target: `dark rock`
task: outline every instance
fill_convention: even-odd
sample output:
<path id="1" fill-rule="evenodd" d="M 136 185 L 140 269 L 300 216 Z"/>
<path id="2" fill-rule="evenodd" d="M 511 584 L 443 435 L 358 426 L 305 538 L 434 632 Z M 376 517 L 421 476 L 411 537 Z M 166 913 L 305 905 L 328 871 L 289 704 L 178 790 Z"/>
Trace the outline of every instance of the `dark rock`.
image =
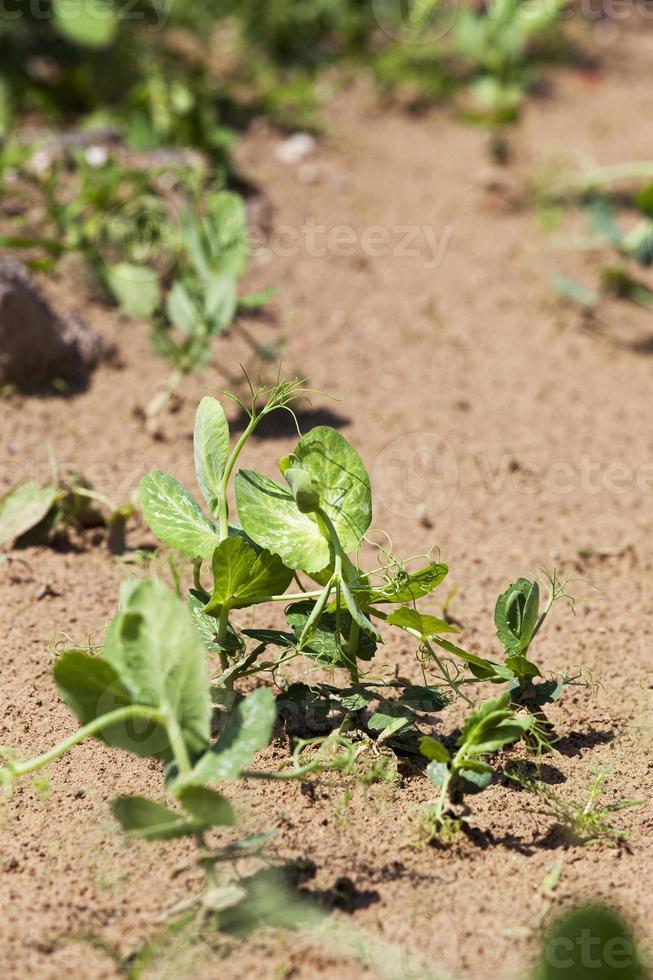
<path id="1" fill-rule="evenodd" d="M 74 388 L 82 388 L 87 384 L 90 373 L 102 361 L 115 357 L 115 347 L 78 317 L 63 319 L 53 310 L 31 278 L 24 266 L 12 259 L 1 259 L 0 264 L 0 386 L 10 385 L 24 392 L 43 390 L 59 379 Z"/>

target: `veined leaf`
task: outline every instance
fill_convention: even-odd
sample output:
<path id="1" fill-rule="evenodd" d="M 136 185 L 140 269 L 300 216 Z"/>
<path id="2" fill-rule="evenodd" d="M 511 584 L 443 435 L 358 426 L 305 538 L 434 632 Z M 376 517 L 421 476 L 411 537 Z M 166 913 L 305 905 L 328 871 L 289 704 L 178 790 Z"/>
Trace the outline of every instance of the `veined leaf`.
<path id="1" fill-rule="evenodd" d="M 131 693 L 122 682 L 116 669 L 102 657 L 92 656 L 82 650 L 69 650 L 59 655 L 54 666 L 54 679 L 62 699 L 67 706 L 77 717 L 81 725 L 85 725 L 108 713 L 135 703 Z M 110 746 L 133 752 L 139 756 L 167 758 L 169 754 L 169 739 L 164 728 L 155 722 L 144 719 L 135 719 L 106 727 L 96 736 Z"/>
<path id="2" fill-rule="evenodd" d="M 495 609 L 495 624 L 497 628 L 497 635 L 503 644 L 508 654 L 521 654 L 527 649 L 538 621 L 540 596 L 538 583 L 521 578 L 514 583 L 498 598 Z"/>
<path id="3" fill-rule="evenodd" d="M 197 481 L 203 496 L 211 512 L 216 514 L 220 496 L 220 487 L 229 451 L 229 427 L 225 413 L 219 401 L 211 397 L 206 397 L 201 400 L 197 411 L 194 435 L 194 456 Z"/>
<path id="4" fill-rule="evenodd" d="M 157 581 L 140 583 L 129 595 L 125 610 L 114 619 L 107 633 L 104 649 L 104 658 L 115 670 L 123 685 L 129 692 L 133 703 L 156 707 L 174 719 L 189 753 L 193 755 L 205 749 L 210 739 L 211 702 L 204 645 L 183 602 Z M 165 758 L 173 758 L 172 749 L 165 752 Z"/>
<path id="5" fill-rule="evenodd" d="M 169 840 L 184 836 L 199 834 L 215 826 L 232 826 L 235 820 L 232 808 L 228 801 L 218 793 L 205 787 L 188 785 L 179 790 L 177 797 L 187 813 L 181 814 L 161 804 L 140 796 L 121 796 L 115 800 L 112 807 L 114 815 L 128 836 L 154 840 Z"/>
<path id="6" fill-rule="evenodd" d="M 235 818 L 231 805 L 221 794 L 204 786 L 192 785 L 183 785 L 176 794 L 183 807 L 202 827 L 207 829 L 214 826 L 233 826 Z"/>
<path id="7" fill-rule="evenodd" d="M 233 536 L 220 543 L 214 552 L 213 559 L 214 590 L 211 600 L 203 612 L 208 613 L 225 604 L 235 608 L 248 605 L 251 599 L 261 596 L 283 594 L 292 580 L 293 571 L 285 567 L 279 556 L 263 551 L 258 554 L 241 536 Z"/>
<path id="8" fill-rule="evenodd" d="M 421 754 L 430 761 L 442 763 L 446 765 L 451 761 L 451 756 L 449 752 L 443 744 L 430 736 L 425 736 L 419 739 L 419 746 Z"/>
<path id="9" fill-rule="evenodd" d="M 419 632 L 423 638 L 442 633 L 457 633 L 457 629 L 443 620 L 433 616 L 420 613 L 409 607 L 403 607 L 390 614 L 386 621 L 390 624 L 406 629 L 410 628 Z"/>
<path id="10" fill-rule="evenodd" d="M 201 316 L 186 288 L 181 281 L 177 280 L 172 287 L 166 299 L 166 313 L 170 322 L 188 336 L 193 334 L 201 320 Z"/>
<path id="11" fill-rule="evenodd" d="M 316 661 L 325 666 L 346 666 L 348 661 L 342 651 L 341 646 L 349 635 L 352 620 L 348 612 L 342 611 L 340 615 L 340 625 L 344 635 L 342 641 L 336 634 L 336 617 L 333 613 L 322 612 L 311 635 L 304 648 L 304 652 L 311 654 Z M 308 600 L 290 605 L 286 611 L 286 617 L 294 632 L 298 642 L 306 627 L 307 622 L 315 609 L 315 602 Z M 376 650 L 376 641 L 366 633 L 361 633 L 356 653 L 357 659 L 368 661 L 372 659 Z"/>
<path id="12" fill-rule="evenodd" d="M 46 516 L 56 501 L 58 492 L 55 487 L 40 488 L 37 484 L 30 482 L 13 489 L 0 498 L 0 545 L 12 543 L 18 538 L 39 524 Z"/>
<path id="13" fill-rule="evenodd" d="M 184 783 L 200 784 L 238 778 L 241 770 L 251 763 L 256 752 L 267 746 L 271 737 L 276 717 L 276 707 L 272 692 L 266 688 L 260 688 L 243 700 L 229 718 L 214 747 L 203 755 L 195 765 L 190 776 L 184 779 Z"/>
<path id="14" fill-rule="evenodd" d="M 313 515 L 300 512 L 290 491 L 264 476 L 253 471 L 241 470 L 235 477 L 235 489 L 239 517 L 247 534 L 262 547 L 280 556 L 287 567 L 302 570 L 308 573 L 319 571 L 330 564 L 333 554 L 330 544 L 322 534 Z"/>
<path id="15" fill-rule="evenodd" d="M 160 541 L 188 557 L 209 557 L 220 542 L 217 527 L 205 516 L 192 498 L 176 479 L 160 471 L 155 471 L 146 475 L 140 483 L 140 505 L 145 519 L 150 528 Z"/>
<path id="16" fill-rule="evenodd" d="M 123 831 L 130 837 L 152 840 L 169 840 L 188 835 L 193 832 L 194 822 L 164 805 L 140 796 L 120 796 L 112 803 L 112 810 Z"/>
<path id="17" fill-rule="evenodd" d="M 316 516 L 299 511 L 291 492 L 265 477 L 250 471 L 241 471 L 236 478 L 236 492 L 239 516 L 246 532 L 260 545 L 281 556 L 287 566 L 310 574 L 319 572 L 332 563 L 332 547 L 322 531 Z M 314 486 L 319 490 L 321 507 L 333 524 L 344 551 L 349 553 L 357 548 L 371 521 L 371 495 L 368 475 L 358 454 L 342 435 L 330 427 L 322 426 L 311 431 L 300 440 L 292 455 L 312 478 Z"/>

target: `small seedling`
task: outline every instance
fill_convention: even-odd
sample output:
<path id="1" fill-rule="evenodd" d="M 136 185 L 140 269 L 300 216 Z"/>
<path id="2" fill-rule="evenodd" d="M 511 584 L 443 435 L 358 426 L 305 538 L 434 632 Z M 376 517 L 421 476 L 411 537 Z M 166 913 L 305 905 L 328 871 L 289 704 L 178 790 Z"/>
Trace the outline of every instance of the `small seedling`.
<path id="1" fill-rule="evenodd" d="M 432 784 L 439 789 L 438 800 L 427 809 L 429 840 L 447 841 L 460 830 L 463 820 L 461 808 L 465 796 L 479 793 L 486 789 L 492 781 L 493 769 L 485 759 L 504 747 L 521 739 L 530 732 L 533 722 L 529 716 L 516 714 L 510 706 L 510 695 L 506 693 L 499 698 L 484 702 L 468 716 L 456 743 L 457 751 L 453 756 L 443 743 L 427 736 L 420 740 L 421 753 L 429 760 L 427 775 Z"/>
<path id="2" fill-rule="evenodd" d="M 531 712 L 536 723 L 530 735 L 530 742 L 540 750 L 550 748 L 554 734 L 553 729 L 544 712 L 544 706 L 558 702 L 567 686 L 576 685 L 586 686 L 587 682 L 582 672 L 572 675 L 563 674 L 559 679 L 544 680 L 539 666 L 529 657 L 531 646 L 556 602 L 564 600 L 575 613 L 575 600 L 567 591 L 568 582 L 562 581 L 555 572 L 546 574 L 549 580 L 549 594 L 544 609 L 540 612 L 541 596 L 538 582 L 522 578 L 513 583 L 497 600 L 494 617 L 498 638 L 503 644 L 506 656 L 505 665 L 513 674 L 510 684 L 511 703 L 518 708 L 524 708 Z"/>
<path id="3" fill-rule="evenodd" d="M 642 800 L 625 800 L 599 805 L 599 801 L 611 776 L 612 769 L 608 766 L 594 768 L 587 788 L 588 798 L 582 802 L 564 799 L 545 783 L 527 776 L 519 769 L 506 770 L 506 775 L 525 790 L 537 796 L 540 804 L 536 807 L 525 807 L 526 812 L 548 817 L 554 821 L 554 828 L 559 829 L 570 844 L 589 845 L 599 843 L 618 845 L 628 839 L 629 833 L 611 823 L 614 813 L 644 804 Z"/>
<path id="4" fill-rule="evenodd" d="M 68 471 L 60 477 L 55 471 L 53 483 L 42 487 L 31 481 L 17 485 L 0 498 L 0 544 L 21 547 L 44 543 L 54 534 L 68 527 L 89 528 L 102 526 L 108 528 L 108 543 L 111 551 L 118 554 L 124 552 L 124 537 L 125 525 L 135 509 L 130 505 L 119 506 L 94 489 L 82 475 L 73 471 Z"/>
<path id="5" fill-rule="evenodd" d="M 292 410 L 292 402 L 304 392 L 300 382 L 279 382 L 271 388 L 251 389 L 251 403 L 237 401 L 250 420 L 232 449 L 225 411 L 217 399 L 206 397 L 198 408 L 195 432 L 195 460 L 197 481 L 211 516 L 207 517 L 181 484 L 161 471 L 147 475 L 141 483 L 140 500 L 144 518 L 160 541 L 194 561 L 195 586 L 188 601 L 197 625 L 220 658 L 222 672 L 215 680 L 215 687 L 231 690 L 240 677 L 272 671 L 300 655 L 321 667 L 348 673 L 350 681 L 344 691 L 325 684 L 293 685 L 283 703 L 296 714 L 309 710 L 324 723 L 332 709 L 339 710 L 341 732 L 360 725 L 364 711 L 374 702 L 378 706 L 368 714 L 363 728 L 383 740 L 406 735 L 418 720 L 418 712 L 438 711 L 447 702 L 440 689 L 446 685 L 458 695 L 463 684 L 475 679 L 513 679 L 511 670 L 466 652 L 445 637 L 458 631 L 443 619 L 417 610 L 416 602 L 431 595 L 447 576 L 447 565 L 430 560 L 414 572 L 385 552 L 381 566 L 368 572 L 360 566 L 360 550 L 371 522 L 372 500 L 369 477 L 359 454 L 339 432 L 323 425 L 302 436 L 292 453 L 280 460 L 279 467 L 285 486 L 251 470 L 240 470 L 233 481 L 240 524 L 230 522 L 228 501 L 231 480 L 243 449 L 265 416 L 276 410 Z M 364 675 L 383 640 L 381 629 L 399 628 L 418 640 L 422 658 L 442 671 L 437 684 L 407 685 Z M 274 630 L 261 626 L 238 629 L 232 622 L 233 612 L 283 601 L 290 630 Z M 455 676 L 438 655 L 437 648 L 463 665 Z M 213 584 L 204 587 L 202 568 L 209 559 Z M 262 660 L 269 647 L 280 651 L 275 660 Z M 293 579 L 301 590 L 288 592 Z M 469 667 L 472 677 L 462 676 Z"/>
<path id="6" fill-rule="evenodd" d="M 641 164 L 597 171 L 558 190 L 558 196 L 567 201 L 580 202 L 586 210 L 590 227 L 590 236 L 575 243 L 580 251 L 601 252 L 612 256 L 610 263 L 603 268 L 598 289 L 590 289 L 572 279 L 558 278 L 555 284 L 560 293 L 590 313 L 598 309 L 603 298 L 609 294 L 624 298 L 648 310 L 653 310 L 653 286 L 641 276 L 647 275 L 653 264 L 653 183 L 647 183 L 638 190 L 616 193 L 610 190 L 610 185 L 626 177 L 651 176 L 651 164 Z M 629 227 L 623 224 L 630 217 Z"/>

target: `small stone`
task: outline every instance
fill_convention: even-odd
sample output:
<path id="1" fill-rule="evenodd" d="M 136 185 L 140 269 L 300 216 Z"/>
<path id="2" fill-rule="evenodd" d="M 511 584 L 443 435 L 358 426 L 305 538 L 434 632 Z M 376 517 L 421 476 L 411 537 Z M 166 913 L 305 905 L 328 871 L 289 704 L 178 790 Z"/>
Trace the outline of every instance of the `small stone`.
<path id="1" fill-rule="evenodd" d="M 276 146 L 275 151 L 275 157 L 283 163 L 291 165 L 299 164 L 315 152 L 317 145 L 315 138 L 309 134 L 300 132 L 292 135 Z"/>

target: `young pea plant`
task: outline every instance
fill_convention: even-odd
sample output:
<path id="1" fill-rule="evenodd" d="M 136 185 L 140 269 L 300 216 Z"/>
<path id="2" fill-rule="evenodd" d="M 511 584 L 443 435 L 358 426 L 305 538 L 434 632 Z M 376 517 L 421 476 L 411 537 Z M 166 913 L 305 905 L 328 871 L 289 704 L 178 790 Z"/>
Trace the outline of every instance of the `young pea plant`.
<path id="1" fill-rule="evenodd" d="M 420 739 L 420 751 L 429 761 L 427 775 L 432 784 L 440 789 L 437 801 L 427 809 L 427 834 L 429 842 L 436 839 L 446 842 L 459 832 L 465 817 L 463 806 L 465 796 L 480 793 L 492 782 L 493 770 L 486 757 L 521 739 L 532 730 L 533 719 L 526 715 L 517 715 L 510 704 L 510 695 L 507 691 L 499 699 L 485 701 L 472 711 L 466 720 L 456 744 L 457 751 L 452 755 L 443 743 L 429 736 Z"/>
<path id="2" fill-rule="evenodd" d="M 27 251 L 30 266 L 53 272 L 63 255 L 81 255 L 95 282 L 111 300 L 127 314 L 151 320 L 154 350 L 171 363 L 172 372 L 145 412 L 149 421 L 156 418 L 184 375 L 202 370 L 211 360 L 211 340 L 229 328 L 243 312 L 263 306 L 274 292 L 270 290 L 239 297 L 238 286 L 249 259 L 249 245 L 244 199 L 210 180 L 204 166 L 182 162 L 143 170 L 123 163 L 102 147 L 74 148 L 50 159 L 48 147 L 23 146 L 13 141 L 0 153 L 0 180 L 18 205 L 29 215 L 13 234 L 0 236 L 0 246 Z M 31 224 L 34 208 L 29 205 L 36 189 L 43 203 L 43 218 L 35 229 Z M 258 353 L 269 358 L 269 351 L 257 344 L 241 326 L 241 332 Z M 99 150 L 99 161 L 94 160 L 91 150 Z M 180 228 L 175 216 L 178 209 L 181 213 Z M 41 155 L 44 163 L 35 167 Z"/>
<path id="3" fill-rule="evenodd" d="M 534 82 L 534 64 L 549 55 L 560 32 L 560 16 L 568 0 L 537 0 L 536 4 L 522 0 L 492 0 L 489 4 L 480 9 L 464 6 L 458 10 L 454 27 L 452 45 L 455 55 L 461 59 L 469 78 L 467 90 L 471 104 L 465 114 L 470 121 L 490 126 L 494 132 L 493 151 L 499 162 L 505 162 L 506 147 L 502 135 L 505 126 L 517 120 L 525 97 Z"/>
<path id="4" fill-rule="evenodd" d="M 245 468 L 234 474 L 242 452 L 263 418 L 274 410 L 288 410 L 303 390 L 300 382 L 280 382 L 272 388 L 251 389 L 251 403 L 238 402 L 250 417 L 246 428 L 232 448 L 225 411 L 217 400 L 207 396 L 198 407 L 194 442 L 197 481 L 211 516 L 207 517 L 186 490 L 173 477 L 157 471 L 144 477 L 139 498 L 144 518 L 160 541 L 194 561 L 195 586 L 188 601 L 196 623 L 220 658 L 222 672 L 215 680 L 216 689 L 232 690 L 237 679 L 266 670 L 273 672 L 299 654 L 313 660 L 318 666 L 346 672 L 350 684 L 344 690 L 332 685 L 293 685 L 284 696 L 284 713 L 306 714 L 309 707 L 313 718 L 325 722 L 332 710 L 342 712 L 341 731 L 361 725 L 363 711 L 373 711 L 362 727 L 384 739 L 408 733 L 418 722 L 418 712 L 436 712 L 448 702 L 440 688 L 459 686 L 444 669 L 438 685 L 406 685 L 397 681 L 364 676 L 382 640 L 381 627 L 398 627 L 416 639 L 438 665 L 438 648 L 455 657 L 482 677 L 511 676 L 510 670 L 465 652 L 443 636 L 457 630 L 440 618 L 416 611 L 415 602 L 432 594 L 447 575 L 447 565 L 432 561 L 411 573 L 394 560 L 370 572 L 360 566 L 360 547 L 371 524 L 372 502 L 369 477 L 359 454 L 338 431 L 323 425 L 302 436 L 292 453 L 280 460 L 279 468 L 286 486 Z M 231 619 L 235 611 L 284 602 L 289 630 L 254 628 L 237 629 Z M 232 476 L 240 524 L 230 522 L 228 501 Z M 210 560 L 213 584 L 204 587 L 202 568 Z M 281 650 L 274 660 L 261 660 L 270 647 Z M 294 579 L 300 591 L 287 591 Z"/>
<path id="5" fill-rule="evenodd" d="M 645 278 L 653 265 L 653 183 L 647 183 L 638 190 L 618 194 L 608 190 L 609 185 L 626 177 L 652 176 L 653 164 L 643 164 L 617 167 L 598 171 L 573 184 L 570 190 L 586 206 L 592 235 L 578 242 L 578 250 L 613 253 L 613 262 L 602 270 L 600 288 L 591 289 L 574 280 L 558 277 L 555 282 L 558 291 L 590 313 L 598 309 L 603 298 L 609 294 L 625 298 L 649 311 L 653 310 L 653 284 Z M 625 228 L 622 216 L 630 217 L 630 224 Z"/>
<path id="6" fill-rule="evenodd" d="M 238 285 L 247 265 L 249 250 L 247 220 L 243 199 L 233 192 L 220 191 L 207 196 L 203 216 L 194 208 L 186 206 L 182 213 L 179 262 L 175 272 L 174 282 L 155 320 L 153 340 L 156 351 L 173 365 L 171 376 L 147 409 L 148 418 L 153 419 L 161 409 L 183 376 L 206 368 L 211 356 L 211 340 L 236 322 L 238 313 L 264 306 L 274 293 L 274 289 L 238 297 Z M 255 352 L 269 358 L 269 351 L 254 343 Z M 241 328 L 244 338 L 251 343 L 250 335 Z"/>
<path id="7" fill-rule="evenodd" d="M 118 554 L 124 551 L 125 524 L 135 511 L 131 504 L 118 506 L 107 497 L 95 490 L 84 476 L 71 470 L 60 475 L 53 466 L 53 480 L 49 485 L 40 486 L 32 480 L 15 486 L 0 498 L 0 546 L 21 547 L 45 542 L 58 532 L 69 527 L 85 528 L 106 527 L 108 531 L 108 546 L 113 553 Z"/>
<path id="8" fill-rule="evenodd" d="M 588 686 L 583 671 L 573 675 L 564 674 L 558 679 L 543 679 L 540 669 L 530 657 L 530 648 L 555 603 L 564 599 L 575 612 L 575 599 L 566 592 L 567 584 L 554 573 L 546 573 L 549 580 L 549 594 L 544 608 L 540 611 L 541 596 L 538 582 L 520 578 L 498 597 L 494 617 L 498 638 L 503 644 L 506 656 L 505 666 L 512 674 L 509 684 L 511 704 L 517 709 L 524 709 L 531 713 L 534 724 L 528 739 L 539 751 L 550 749 L 555 736 L 553 728 L 544 711 L 544 706 L 558 701 L 568 685 Z"/>
<path id="9" fill-rule="evenodd" d="M 287 771 L 267 772 L 249 769 L 255 753 L 266 746 L 271 738 L 276 714 L 273 695 L 267 688 L 258 689 L 237 704 L 215 740 L 213 736 L 213 712 L 207 664 L 207 650 L 184 603 L 159 582 L 125 583 L 120 611 L 108 627 L 101 656 L 79 649 L 66 650 L 55 659 L 54 678 L 62 700 L 78 719 L 81 728 L 55 746 L 31 760 L 21 761 L 13 750 L 1 750 L 0 784 L 8 788 L 17 780 L 39 771 L 91 736 L 111 747 L 156 760 L 163 766 L 165 803 L 140 796 L 119 796 L 113 803 L 113 814 L 127 835 L 157 841 L 189 836 L 198 843 L 197 863 L 206 870 L 209 889 L 216 889 L 215 867 L 218 862 L 248 854 L 265 843 L 266 837 L 243 840 L 216 851 L 209 848 L 203 835 L 216 826 L 232 826 L 236 819 L 231 805 L 215 785 L 239 778 L 280 780 L 301 779 L 327 769 L 348 770 L 354 759 L 354 748 L 343 739 L 334 739 L 341 752 L 324 754 L 301 742 L 295 752 L 295 765 Z M 216 895 L 197 898 L 198 909 L 215 911 Z"/>

